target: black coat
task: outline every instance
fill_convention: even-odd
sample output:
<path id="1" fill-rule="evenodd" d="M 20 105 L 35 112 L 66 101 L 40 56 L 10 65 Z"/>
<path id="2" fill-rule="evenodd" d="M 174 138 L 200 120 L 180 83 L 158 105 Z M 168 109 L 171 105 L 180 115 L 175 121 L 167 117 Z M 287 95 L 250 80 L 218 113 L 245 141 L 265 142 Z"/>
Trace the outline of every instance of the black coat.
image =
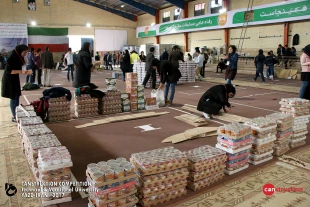
<path id="1" fill-rule="evenodd" d="M 66 99 L 69 101 L 71 101 L 72 95 L 70 91 L 70 90 L 67 89 L 62 87 L 53 87 L 49 89 L 47 89 L 42 92 L 44 97 L 55 98 L 66 96 Z"/>
<path id="2" fill-rule="evenodd" d="M 166 51 L 161 55 L 160 60 L 160 61 L 167 60 L 168 60 L 169 56 L 169 53 Z"/>
<path id="3" fill-rule="evenodd" d="M 145 71 L 151 71 L 151 63 L 154 58 L 154 57 L 153 53 L 148 53 L 146 57 Z"/>
<path id="4" fill-rule="evenodd" d="M 264 64 L 266 59 L 264 55 L 263 54 L 259 54 L 259 55 L 255 57 L 255 63 L 257 71 L 257 72 L 262 73 L 264 68 Z"/>
<path id="5" fill-rule="evenodd" d="M 235 93 L 235 88 L 231 85 L 226 85 L 228 84 L 224 85 L 217 85 L 210 88 L 203 94 L 199 101 L 197 108 L 198 111 L 200 111 L 204 112 L 208 114 L 218 114 L 220 110 L 226 106 L 229 107 L 231 106 L 229 102 L 228 101 L 228 93 L 231 92 Z"/>
<path id="6" fill-rule="evenodd" d="M 19 74 L 11 74 L 12 70 L 22 70 L 22 67 L 24 63 L 22 57 L 18 55 L 15 50 L 14 50 L 11 55 L 7 60 L 7 64 L 6 64 L 2 79 L 1 94 L 2 97 L 6 98 L 15 99 L 17 95 L 18 96 L 21 96 L 21 87 L 20 83 Z"/>
<path id="7" fill-rule="evenodd" d="M 73 83 L 73 87 L 77 88 L 81 86 L 82 85 L 89 84 L 91 79 L 91 68 L 93 67 L 92 60 L 90 53 L 86 51 L 83 51 L 81 50 L 78 55 L 77 58 L 77 67 Z"/>
<path id="8" fill-rule="evenodd" d="M 131 70 L 130 58 L 129 54 L 125 54 L 123 59 L 122 70 L 124 73 L 132 71 Z"/>
<path id="9" fill-rule="evenodd" d="M 166 60 L 165 60 L 161 62 L 160 71 L 161 69 L 160 75 L 160 79 L 161 83 L 169 82 L 170 83 L 175 83 L 180 79 L 181 75 L 181 73 L 178 68 L 174 67 L 172 63 L 170 61 Z"/>

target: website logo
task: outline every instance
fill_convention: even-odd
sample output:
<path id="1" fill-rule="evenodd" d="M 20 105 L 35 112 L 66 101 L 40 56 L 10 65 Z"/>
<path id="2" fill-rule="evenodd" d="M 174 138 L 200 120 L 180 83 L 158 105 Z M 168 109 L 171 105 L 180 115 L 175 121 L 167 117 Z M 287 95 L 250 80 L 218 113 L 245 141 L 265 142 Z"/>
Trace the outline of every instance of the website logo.
<path id="1" fill-rule="evenodd" d="M 12 184 L 6 183 L 5 185 L 5 189 L 6 195 L 10 197 L 15 195 L 17 192 L 17 188 Z"/>
<path id="2" fill-rule="evenodd" d="M 275 192 L 279 193 L 286 192 L 303 192 L 303 188 L 289 187 L 282 188 L 280 187 L 274 187 L 274 185 L 269 183 L 268 183 L 264 185 L 262 189 L 263 193 L 267 196 L 272 196 Z"/>

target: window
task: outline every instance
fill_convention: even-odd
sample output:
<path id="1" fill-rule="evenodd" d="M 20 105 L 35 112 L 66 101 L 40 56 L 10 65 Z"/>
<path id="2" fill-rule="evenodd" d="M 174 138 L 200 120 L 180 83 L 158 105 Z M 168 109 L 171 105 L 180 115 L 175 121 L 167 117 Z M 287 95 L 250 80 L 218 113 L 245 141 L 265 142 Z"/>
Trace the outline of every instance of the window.
<path id="1" fill-rule="evenodd" d="M 210 5 L 211 9 L 211 14 L 214 14 L 219 13 L 220 9 L 222 9 L 222 7 L 223 1 L 221 0 L 212 0 Z"/>
<path id="2" fill-rule="evenodd" d="M 170 20 L 170 11 L 165 12 L 163 13 L 163 17 L 162 22 L 164 23 L 165 22 L 169 22 Z"/>
<path id="3" fill-rule="evenodd" d="M 205 3 L 199 3 L 201 4 L 196 4 L 194 8 L 194 16 L 198 16 L 206 14 L 205 13 Z"/>
<path id="4" fill-rule="evenodd" d="M 179 8 L 177 9 L 175 9 L 174 14 L 174 20 L 180 19 L 179 18 L 179 17 L 181 13 L 181 9 Z"/>

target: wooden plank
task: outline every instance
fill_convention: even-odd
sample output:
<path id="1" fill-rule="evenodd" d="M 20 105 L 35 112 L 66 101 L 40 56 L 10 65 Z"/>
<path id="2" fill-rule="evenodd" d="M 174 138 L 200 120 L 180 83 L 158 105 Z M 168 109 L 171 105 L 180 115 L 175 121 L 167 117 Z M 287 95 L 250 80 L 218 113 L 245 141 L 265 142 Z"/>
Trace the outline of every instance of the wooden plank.
<path id="1" fill-rule="evenodd" d="M 173 117 L 176 119 L 197 127 L 200 127 L 208 125 L 208 123 L 205 118 L 195 116 L 187 114 L 182 114 L 184 115 Z"/>
<path id="2" fill-rule="evenodd" d="M 99 125 L 104 124 L 119 122 L 123 122 L 124 121 L 140 119 L 145 118 L 154 117 L 167 114 L 171 113 L 169 112 L 157 112 L 159 113 L 153 112 L 145 112 L 147 113 L 132 114 L 119 116 L 115 117 L 111 117 L 104 119 L 99 120 L 95 120 L 91 123 L 89 123 L 82 125 L 74 126 L 77 128 L 82 128 Z"/>

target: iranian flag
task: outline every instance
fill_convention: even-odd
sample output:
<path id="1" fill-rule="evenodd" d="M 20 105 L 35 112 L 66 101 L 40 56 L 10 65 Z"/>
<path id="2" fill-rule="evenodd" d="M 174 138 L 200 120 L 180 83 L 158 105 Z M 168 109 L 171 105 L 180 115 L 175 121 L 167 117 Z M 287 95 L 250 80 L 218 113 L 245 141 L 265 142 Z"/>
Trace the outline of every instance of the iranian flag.
<path id="1" fill-rule="evenodd" d="M 69 44 L 68 32 L 68 28 L 50 28 L 32 27 L 28 27 L 28 46 L 36 49 L 41 48 L 42 51 L 44 51 L 45 45 L 49 47 L 50 52 L 65 52 L 68 50 Z"/>

